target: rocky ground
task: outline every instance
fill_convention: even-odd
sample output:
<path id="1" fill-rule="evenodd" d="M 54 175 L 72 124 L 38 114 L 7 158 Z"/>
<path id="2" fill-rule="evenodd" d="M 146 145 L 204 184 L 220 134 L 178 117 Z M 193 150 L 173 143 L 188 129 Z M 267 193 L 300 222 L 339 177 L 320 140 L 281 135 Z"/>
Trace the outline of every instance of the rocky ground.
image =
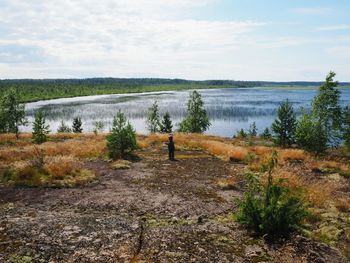
<path id="1" fill-rule="evenodd" d="M 40 189 L 0 187 L 0 262 L 294 262 L 347 262 L 338 250 L 298 235 L 294 235 L 291 239 L 268 242 L 262 237 L 255 237 L 233 220 L 232 213 L 237 209 L 233 199 L 242 195 L 245 186 L 237 180 L 236 187 L 220 187 L 217 180 L 235 177 L 239 179 L 244 173 L 244 165 L 222 161 L 201 151 L 177 151 L 177 161 L 167 161 L 165 150 L 138 151 L 140 159 L 132 164 L 129 170 L 112 170 L 108 162 L 96 161 L 85 164 L 91 169 L 95 170 L 99 176 L 97 181 L 83 187 L 64 189 Z"/>

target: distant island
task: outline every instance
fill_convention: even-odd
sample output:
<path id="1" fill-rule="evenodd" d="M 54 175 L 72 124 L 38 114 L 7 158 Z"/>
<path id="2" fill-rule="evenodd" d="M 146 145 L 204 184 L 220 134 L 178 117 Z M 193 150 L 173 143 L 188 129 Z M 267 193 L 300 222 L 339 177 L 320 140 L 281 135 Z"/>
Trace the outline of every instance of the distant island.
<path id="1" fill-rule="evenodd" d="M 82 96 L 110 94 L 120 94 L 159 91 L 165 91 L 197 89 L 232 88 L 267 87 L 319 87 L 324 82 L 293 81 L 289 82 L 257 81 L 218 80 L 206 80 L 200 81 L 180 79 L 154 78 L 88 78 L 84 79 L 6 79 L 0 80 L 0 97 L 9 89 L 14 88 L 19 93 L 22 102 L 31 102 L 41 100 Z M 338 87 L 350 87 L 350 82 L 341 82 Z"/>

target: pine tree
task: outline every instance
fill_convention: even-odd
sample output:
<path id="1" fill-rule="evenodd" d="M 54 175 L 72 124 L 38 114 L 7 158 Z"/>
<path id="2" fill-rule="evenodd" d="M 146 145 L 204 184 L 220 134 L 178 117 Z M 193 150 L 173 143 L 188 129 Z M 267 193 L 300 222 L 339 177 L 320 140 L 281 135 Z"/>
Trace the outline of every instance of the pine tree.
<path id="1" fill-rule="evenodd" d="M 204 103 L 200 94 L 195 90 L 191 93 L 189 100 L 187 104 L 187 110 L 188 112 L 186 117 L 180 124 L 180 129 L 178 129 L 182 132 L 197 133 L 202 133 L 208 129 L 210 125 L 211 125 L 206 111 L 204 108 Z"/>
<path id="2" fill-rule="evenodd" d="M 238 129 L 236 136 L 233 137 L 242 138 L 246 138 L 247 136 L 247 134 L 243 128 L 242 127 L 239 131 Z"/>
<path id="3" fill-rule="evenodd" d="M 160 131 L 160 119 L 158 105 L 157 101 L 155 101 L 152 106 L 148 109 L 147 126 L 150 133 L 155 133 Z"/>
<path id="4" fill-rule="evenodd" d="M 272 125 L 273 136 L 276 144 L 283 147 L 287 147 L 294 143 L 295 140 L 294 135 L 295 137 L 296 121 L 296 117 L 291 103 L 287 100 L 281 104 L 278 109 L 278 115 L 276 119 Z"/>
<path id="5" fill-rule="evenodd" d="M 348 106 L 344 108 L 343 117 L 343 138 L 345 146 L 350 150 L 350 107 Z"/>
<path id="6" fill-rule="evenodd" d="M 172 122 L 170 116 L 169 112 L 166 112 L 163 116 L 163 118 L 160 125 L 160 131 L 163 133 L 171 133 L 173 128 Z"/>
<path id="7" fill-rule="evenodd" d="M 46 125 L 46 121 L 43 112 L 40 110 L 38 110 L 35 114 L 35 119 L 33 123 L 33 126 L 32 137 L 35 143 L 40 144 L 47 141 L 47 136 L 50 132 L 49 127 L 49 125 Z"/>
<path id="8" fill-rule="evenodd" d="M 136 135 L 135 131 L 123 113 L 119 111 L 113 120 L 112 128 L 110 133 L 107 137 L 107 145 L 109 152 L 110 158 L 114 159 L 121 158 L 125 158 L 127 154 L 131 152 L 137 148 Z"/>
<path id="9" fill-rule="evenodd" d="M 250 125 L 249 132 L 249 136 L 254 137 L 258 136 L 257 135 L 257 130 L 256 123 L 254 122 Z"/>
<path id="10" fill-rule="evenodd" d="M 25 105 L 20 103 L 20 99 L 17 92 L 13 89 L 12 89 L 5 93 L 1 100 L 0 105 L 0 133 L 15 133 L 17 138 L 19 137 L 19 126 L 23 125 L 23 126 L 27 125 L 27 120 L 25 116 Z"/>
<path id="11" fill-rule="evenodd" d="M 324 84 L 319 88 L 318 93 L 315 97 L 312 103 L 312 113 L 313 117 L 317 119 L 323 127 L 326 133 L 327 137 L 328 144 L 333 146 L 337 146 L 340 142 L 341 135 L 340 132 L 341 128 L 342 116 L 341 108 L 339 103 L 340 97 L 340 92 L 337 88 L 339 82 L 334 81 L 335 73 L 331 71 L 327 76 Z"/>
<path id="12" fill-rule="evenodd" d="M 60 133 L 69 133 L 73 131 L 71 129 L 62 119 L 59 128 L 58 126 L 57 132 Z"/>
<path id="13" fill-rule="evenodd" d="M 263 132 L 260 136 L 264 139 L 270 139 L 272 135 L 271 134 L 269 128 L 266 127 Z"/>
<path id="14" fill-rule="evenodd" d="M 321 122 L 313 117 L 312 115 L 305 113 L 298 122 L 296 129 L 295 136 L 297 144 L 302 148 L 308 151 L 314 152 L 318 154 L 324 153 L 327 148 L 327 135 Z"/>
<path id="15" fill-rule="evenodd" d="M 77 117 L 73 119 L 72 130 L 75 133 L 82 133 L 83 129 L 82 126 L 82 122 L 80 117 Z"/>

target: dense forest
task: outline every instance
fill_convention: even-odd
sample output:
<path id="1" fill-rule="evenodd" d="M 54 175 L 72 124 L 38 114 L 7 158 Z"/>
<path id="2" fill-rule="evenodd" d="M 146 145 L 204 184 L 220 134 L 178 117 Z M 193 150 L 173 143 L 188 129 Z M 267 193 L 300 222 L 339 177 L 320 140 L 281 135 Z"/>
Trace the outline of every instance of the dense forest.
<path id="1" fill-rule="evenodd" d="M 20 95 L 22 102 L 28 102 L 46 99 L 81 96 L 119 93 L 128 93 L 158 91 L 179 90 L 195 89 L 218 88 L 237 88 L 269 86 L 320 86 L 321 82 L 275 82 L 253 81 L 216 80 L 195 81 L 191 80 L 177 79 L 143 78 L 90 78 L 88 79 L 22 79 L 0 80 L 0 93 L 1 97 L 8 89 L 14 88 Z M 340 83 L 340 86 L 350 86 L 350 83 Z"/>

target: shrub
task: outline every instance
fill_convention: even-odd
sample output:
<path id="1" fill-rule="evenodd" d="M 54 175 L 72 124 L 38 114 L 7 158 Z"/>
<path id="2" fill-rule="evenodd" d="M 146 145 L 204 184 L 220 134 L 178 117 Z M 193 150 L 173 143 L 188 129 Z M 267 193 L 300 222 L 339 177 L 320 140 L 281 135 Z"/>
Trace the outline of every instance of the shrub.
<path id="1" fill-rule="evenodd" d="M 272 126 L 272 130 L 274 134 L 273 137 L 276 144 L 283 147 L 287 147 L 291 146 L 294 142 L 295 131 L 296 125 L 296 117 L 291 103 L 287 100 L 281 104 L 278 109 L 278 115 L 276 119 L 273 123 Z"/>
<path id="2" fill-rule="evenodd" d="M 325 131 L 323 127 L 319 121 L 314 119 L 310 114 L 305 113 L 299 121 L 297 125 L 296 131 L 295 135 L 297 144 L 302 148 L 308 151 L 314 152 L 319 154 L 325 152 L 327 148 L 327 136 Z"/>
<path id="3" fill-rule="evenodd" d="M 80 117 L 77 117 L 73 119 L 72 130 L 75 133 L 82 133 L 83 129 L 82 126 L 82 122 Z"/>
<path id="4" fill-rule="evenodd" d="M 211 125 L 206 111 L 204 108 L 204 103 L 200 94 L 195 90 L 191 93 L 189 100 L 187 104 L 187 109 L 188 113 L 185 119 L 180 123 L 180 128 L 178 129 L 182 132 L 197 133 L 202 133 L 208 129 L 210 125 Z"/>
<path id="5" fill-rule="evenodd" d="M 242 200 L 238 200 L 239 210 L 237 216 L 238 221 L 247 227 L 259 234 L 266 234 L 271 237 L 281 236 L 289 234 L 292 231 L 302 228 L 302 221 L 307 215 L 303 201 L 297 197 L 290 195 L 289 189 L 277 183 L 273 182 L 272 172 L 277 162 L 277 154 L 274 152 L 267 165 L 268 175 L 268 181 L 266 186 L 262 186 L 258 179 L 253 176 L 249 177 L 250 184 L 249 189 L 245 194 Z"/>
<path id="6" fill-rule="evenodd" d="M 9 169 L 5 169 L 2 174 L 2 178 L 1 179 L 6 182 L 12 179 L 13 175 L 13 171 Z"/>
<path id="7" fill-rule="evenodd" d="M 15 186 L 23 186 L 32 187 L 39 186 L 41 183 L 41 177 L 38 170 L 36 168 L 32 167 L 28 164 L 25 164 L 24 166 L 17 168 L 12 178 L 13 181 Z"/>
<path id="8" fill-rule="evenodd" d="M 120 110 L 114 118 L 112 126 L 111 133 L 107 137 L 107 145 L 109 152 L 109 156 L 113 159 L 122 158 L 126 157 L 126 154 L 132 151 L 137 148 L 136 137 L 135 131 L 131 125 L 127 120 L 124 114 Z"/>
<path id="9" fill-rule="evenodd" d="M 93 131 L 96 136 L 98 135 L 98 133 L 102 132 L 104 128 L 104 123 L 101 121 L 96 121 L 95 120 L 94 125 Z"/>
<path id="10" fill-rule="evenodd" d="M 35 119 L 33 124 L 33 128 L 32 137 L 35 143 L 40 144 L 47 141 L 47 136 L 50 132 L 49 127 L 49 125 L 46 125 L 45 120 L 45 118 L 42 111 L 40 110 L 35 113 Z"/>
<path id="11" fill-rule="evenodd" d="M 57 132 L 60 133 L 68 133 L 72 132 L 71 128 L 67 125 L 66 124 L 62 119 L 60 125 L 58 128 Z"/>

